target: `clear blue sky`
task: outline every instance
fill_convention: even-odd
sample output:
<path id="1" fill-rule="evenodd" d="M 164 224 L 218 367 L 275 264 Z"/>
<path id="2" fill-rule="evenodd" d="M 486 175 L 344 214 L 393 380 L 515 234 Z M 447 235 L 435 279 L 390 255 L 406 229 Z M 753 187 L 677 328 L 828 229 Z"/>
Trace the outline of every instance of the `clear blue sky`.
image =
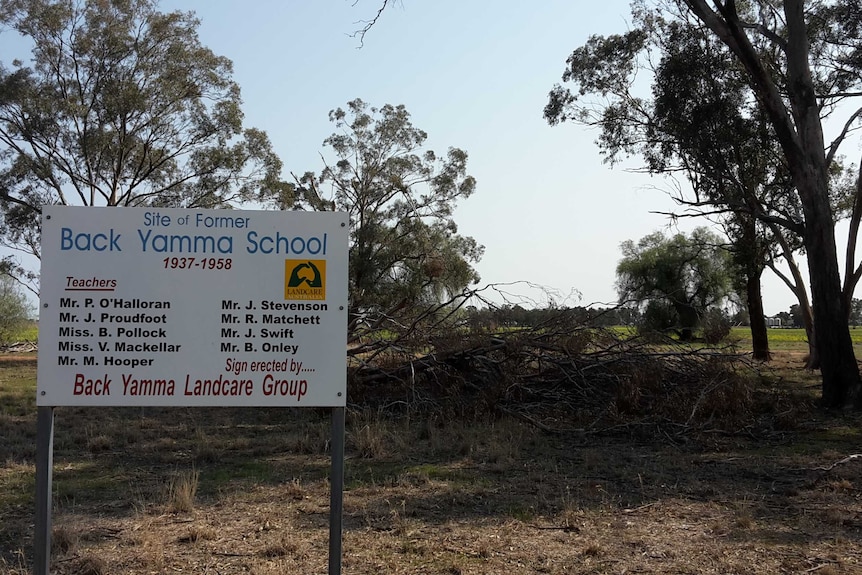
<path id="1" fill-rule="evenodd" d="M 528 280 L 565 294 L 577 289 L 583 298 L 564 300 L 569 306 L 615 301 L 614 278 L 620 243 L 668 226 L 668 219 L 650 211 L 673 211 L 674 205 L 663 190 L 669 185 L 663 180 L 603 165 L 594 142 L 598 133 L 570 124 L 550 128 L 541 116 L 550 89 L 560 78 L 568 55 L 591 35 L 624 32 L 630 13 L 628 0 L 585 2 L 562 0 L 480 2 L 460 0 L 403 0 L 388 8 L 365 38 L 364 47 L 348 35 L 377 13 L 381 0 L 180 0 L 162 0 L 161 10 L 193 10 L 201 20 L 199 34 L 204 45 L 234 61 L 234 75 L 242 89 L 247 124 L 267 131 L 288 172 L 320 171 L 323 140 L 333 131 L 327 112 L 358 97 L 373 105 L 405 104 L 415 125 L 429 133 L 429 147 L 440 152 L 453 145 L 469 152 L 468 170 L 477 180 L 477 191 L 455 211 L 461 234 L 472 236 L 487 249 L 478 267 L 483 284 Z M 775 280 L 766 282 L 766 313 L 784 312 L 795 299 Z M 683 229 L 690 229 L 699 222 L 685 221 Z"/>

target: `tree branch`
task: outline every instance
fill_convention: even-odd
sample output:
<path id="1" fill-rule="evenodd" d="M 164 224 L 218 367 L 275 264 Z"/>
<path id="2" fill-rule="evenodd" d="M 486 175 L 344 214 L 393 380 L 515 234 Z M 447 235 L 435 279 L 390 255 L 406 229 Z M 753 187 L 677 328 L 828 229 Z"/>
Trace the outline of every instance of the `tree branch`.
<path id="1" fill-rule="evenodd" d="M 384 11 L 395 0 L 383 0 L 374 17 L 370 20 L 360 20 L 354 23 L 357 24 L 363 24 L 362 28 L 348 35 L 350 38 L 358 38 L 360 43 L 357 49 L 364 47 L 364 40 L 365 36 L 373 26 L 377 24 Z M 353 7 L 357 5 L 359 0 L 357 0 L 353 3 Z"/>

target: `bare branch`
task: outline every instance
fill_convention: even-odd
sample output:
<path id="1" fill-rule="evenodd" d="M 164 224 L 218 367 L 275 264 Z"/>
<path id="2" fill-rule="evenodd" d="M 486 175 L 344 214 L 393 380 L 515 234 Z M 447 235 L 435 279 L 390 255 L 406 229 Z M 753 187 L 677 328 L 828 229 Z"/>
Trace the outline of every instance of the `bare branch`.
<path id="1" fill-rule="evenodd" d="M 396 0 L 383 0 L 374 17 L 370 20 L 360 20 L 354 23 L 363 27 L 347 36 L 359 39 L 359 45 L 357 49 L 364 47 L 364 40 L 365 36 L 378 21 L 387 7 L 392 4 Z M 351 5 L 354 6 L 358 5 L 359 0 L 357 0 Z"/>

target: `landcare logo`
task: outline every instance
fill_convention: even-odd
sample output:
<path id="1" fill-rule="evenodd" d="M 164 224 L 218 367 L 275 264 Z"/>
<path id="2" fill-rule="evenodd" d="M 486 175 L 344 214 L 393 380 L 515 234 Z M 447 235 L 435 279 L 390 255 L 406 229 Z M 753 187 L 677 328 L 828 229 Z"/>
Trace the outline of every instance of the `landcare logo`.
<path id="1" fill-rule="evenodd" d="M 285 260 L 285 281 L 284 296 L 285 300 L 325 300 L 326 272 L 326 260 Z"/>

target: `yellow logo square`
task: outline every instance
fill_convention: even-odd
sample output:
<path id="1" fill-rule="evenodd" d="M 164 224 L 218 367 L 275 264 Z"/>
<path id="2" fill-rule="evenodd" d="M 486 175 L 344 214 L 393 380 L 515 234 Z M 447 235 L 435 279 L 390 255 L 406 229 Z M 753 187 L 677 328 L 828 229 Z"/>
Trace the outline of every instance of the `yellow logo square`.
<path id="1" fill-rule="evenodd" d="M 285 260 L 285 267 L 284 300 L 325 300 L 326 274 L 326 260 Z"/>

